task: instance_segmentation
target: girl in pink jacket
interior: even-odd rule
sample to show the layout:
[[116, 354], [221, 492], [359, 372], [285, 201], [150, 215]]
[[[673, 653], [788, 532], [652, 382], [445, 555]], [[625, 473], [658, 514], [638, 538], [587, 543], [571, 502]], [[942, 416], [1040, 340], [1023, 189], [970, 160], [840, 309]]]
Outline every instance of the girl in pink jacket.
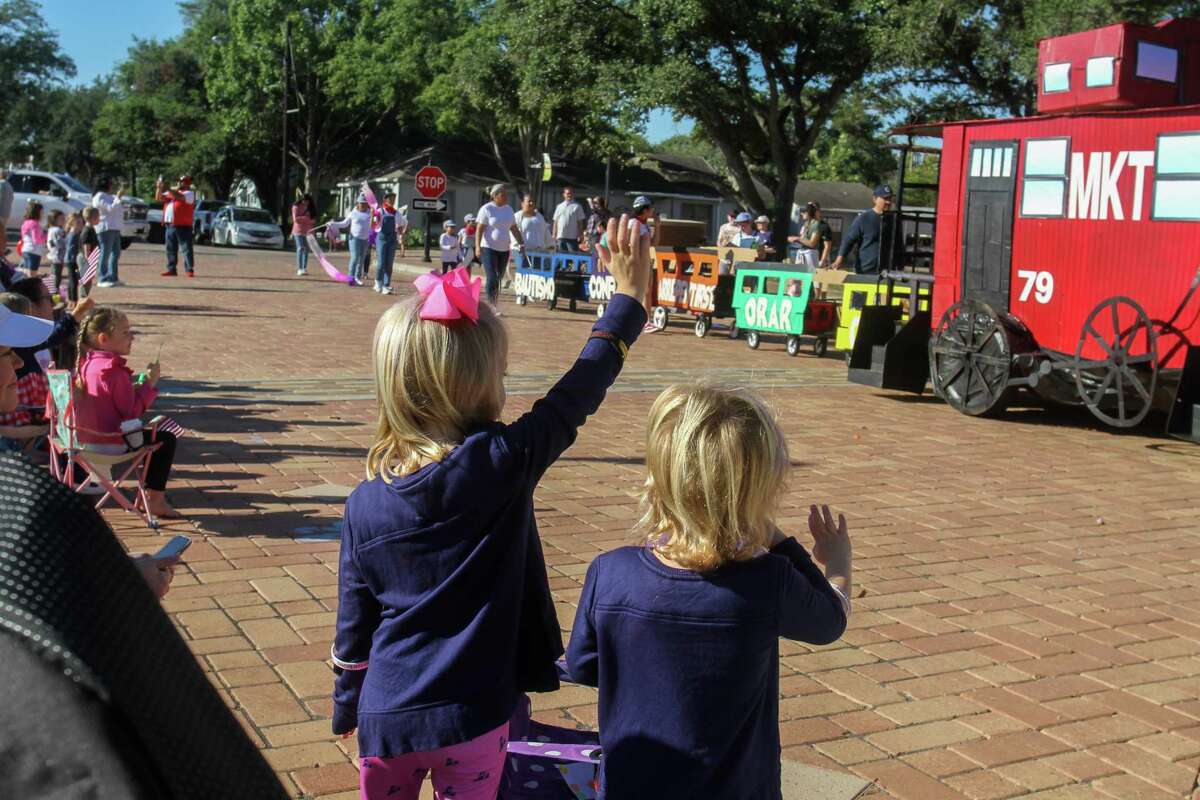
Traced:
[[[83, 320], [78, 333], [78, 358], [76, 376], [75, 416], [79, 439], [87, 449], [113, 454], [126, 452], [127, 446], [121, 432], [122, 423], [143, 416], [156, 397], [161, 365], [150, 363], [144, 380], [136, 383], [126, 360], [132, 348], [134, 336], [128, 317], [113, 306], [98, 306]], [[164, 431], [156, 431], [153, 440], [161, 445], [151, 457], [145, 475], [149, 514], [164, 519], [177, 519], [182, 517], [167, 501], [165, 491], [176, 448], [176, 436]]]

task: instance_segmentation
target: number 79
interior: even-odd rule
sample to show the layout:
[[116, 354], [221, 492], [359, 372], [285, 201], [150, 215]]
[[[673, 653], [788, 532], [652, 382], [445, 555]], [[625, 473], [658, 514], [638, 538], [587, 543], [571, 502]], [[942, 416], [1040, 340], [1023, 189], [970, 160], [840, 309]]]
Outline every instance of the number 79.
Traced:
[[1025, 281], [1019, 298], [1020, 302], [1026, 302], [1032, 292], [1037, 303], [1046, 304], [1051, 300], [1054, 290], [1054, 279], [1052, 274], [1047, 271], [1018, 270], [1018, 278]]

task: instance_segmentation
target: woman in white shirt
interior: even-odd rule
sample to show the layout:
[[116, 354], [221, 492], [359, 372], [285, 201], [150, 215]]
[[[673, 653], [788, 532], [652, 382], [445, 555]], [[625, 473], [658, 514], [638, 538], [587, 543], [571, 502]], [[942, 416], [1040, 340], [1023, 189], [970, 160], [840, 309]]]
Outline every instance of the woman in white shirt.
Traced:
[[508, 204], [507, 187], [502, 184], [495, 184], [490, 191], [491, 201], [482, 206], [476, 218], [475, 251], [485, 269], [487, 298], [493, 306], [497, 306], [501, 279], [507, 267], [510, 255], [510, 234], [516, 238], [518, 246], [524, 246], [524, 237], [517, 225], [513, 210]]
[[121, 250], [121, 238], [125, 208], [123, 203], [124, 187], [120, 186], [115, 194], [111, 194], [112, 178], [102, 177], [97, 184], [98, 190], [93, 197], [91, 205], [100, 211], [100, 219], [95, 227], [100, 243], [101, 255], [98, 270], [98, 287], [105, 288], [120, 285], [118, 267]]
[[366, 261], [369, 251], [369, 239], [372, 223], [372, 213], [364, 195], [359, 195], [355, 206], [343, 220], [329, 223], [338, 228], [349, 226], [349, 246], [350, 256], [349, 275], [353, 285], [363, 285], [366, 268]]

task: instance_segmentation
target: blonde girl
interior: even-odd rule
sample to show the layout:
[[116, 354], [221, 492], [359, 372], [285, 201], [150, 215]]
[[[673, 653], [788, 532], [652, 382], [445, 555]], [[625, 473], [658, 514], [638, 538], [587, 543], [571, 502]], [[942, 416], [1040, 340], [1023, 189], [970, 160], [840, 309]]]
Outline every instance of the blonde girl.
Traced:
[[[133, 346], [135, 334], [126, 315], [113, 306], [96, 306], [80, 323], [77, 341], [76, 393], [75, 406], [79, 437], [85, 448], [107, 453], [125, 453], [126, 447], [122, 432], [122, 423], [139, 418], [146, 413], [158, 394], [157, 385], [161, 371], [158, 362], [149, 365], [144, 379], [137, 383], [126, 359]], [[168, 503], [165, 490], [172, 466], [176, 447], [175, 435], [156, 430], [153, 441], [161, 444], [149, 460], [145, 476], [147, 510], [151, 515], [165, 519], [178, 519], [182, 516]]]
[[601, 554], [589, 567], [567, 651], [567, 664], [572, 680], [599, 687], [599, 727], [603, 753], [601, 797], [706, 798], [780, 798], [779, 681], [779, 636], [820, 645], [831, 643], [843, 634], [849, 613], [851, 550], [844, 517], [835, 523], [828, 507], [810, 507], [809, 527], [815, 541], [813, 556], [826, 567], [824, 576], [801, 545], [778, 529], [774, 521], [789, 471], [788, 448], [776, 420], [762, 399], [747, 391], [708, 386], [674, 387], [663, 392], [651, 407], [646, 444], [647, 472], [638, 531], [646, 543]]
[[332, 653], [336, 671], [333, 731], [346, 736], [357, 728], [362, 797], [416, 800], [422, 780], [429, 770], [438, 796], [469, 800], [494, 800], [504, 759], [508, 723], [521, 691], [551, 691], [559, 685], [554, 663], [563, 650], [534, 517], [533, 492], [541, 476], [572, 442], [587, 418], [598, 409], [646, 319], [641, 305], [650, 270], [649, 240], [627, 230], [619, 242], [615, 219], [609, 236], [617, 292], [571, 369], [531, 410], [509, 425], [499, 421], [506, 399], [503, 383], [508, 353], [508, 333], [490, 304], [479, 304], [480, 282], [462, 268], [417, 279], [420, 294], [390, 308], [375, 331], [373, 361], [379, 406], [377, 431], [367, 459], [367, 477], [346, 503], [340, 556], [338, 622]]

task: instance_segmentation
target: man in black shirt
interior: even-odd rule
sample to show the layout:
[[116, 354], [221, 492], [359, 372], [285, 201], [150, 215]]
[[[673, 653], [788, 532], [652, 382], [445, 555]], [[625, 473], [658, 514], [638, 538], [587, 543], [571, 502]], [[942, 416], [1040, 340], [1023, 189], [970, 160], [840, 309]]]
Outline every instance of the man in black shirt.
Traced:
[[882, 267], [888, 267], [892, 264], [890, 259], [881, 260], [882, 247], [891, 240], [891, 230], [894, 223], [894, 216], [887, 213], [891, 208], [893, 195], [891, 187], [885, 184], [877, 187], [874, 191], [874, 203], [872, 208], [859, 213], [842, 239], [837, 258], [831, 266], [835, 269], [842, 268], [845, 257], [857, 246], [858, 254], [855, 272], [862, 274], [877, 274]]

